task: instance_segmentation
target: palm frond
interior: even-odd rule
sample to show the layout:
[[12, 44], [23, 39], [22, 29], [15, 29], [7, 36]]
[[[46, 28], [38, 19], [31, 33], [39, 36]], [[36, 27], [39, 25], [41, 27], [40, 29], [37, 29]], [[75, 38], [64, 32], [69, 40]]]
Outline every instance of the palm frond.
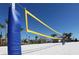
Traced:
[[0, 24], [0, 28], [4, 28], [4, 25]]

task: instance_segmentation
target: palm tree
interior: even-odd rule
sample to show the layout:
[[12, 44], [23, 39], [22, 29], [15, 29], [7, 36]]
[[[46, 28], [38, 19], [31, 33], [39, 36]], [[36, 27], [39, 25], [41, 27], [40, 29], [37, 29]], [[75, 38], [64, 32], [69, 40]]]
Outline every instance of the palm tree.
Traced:
[[[0, 38], [0, 45], [2, 45], [2, 40], [1, 40], [3, 36], [2, 37], [2, 33], [1, 31]], [[1, 23], [0, 25], [0, 29], [3, 29], [4, 27]]]
[[20, 29], [21, 33], [23, 30], [22, 26]]
[[4, 27], [1, 23], [0, 25], [0, 29], [4, 28]]
[[35, 42], [38, 43], [38, 42], [37, 39], [38, 41], [38, 36], [35, 36]]
[[32, 43], [31, 42], [31, 39], [29, 34], [28, 36], [28, 44]]
[[71, 40], [72, 33], [63, 33], [63, 36], [69, 43]]
[[6, 43], [7, 45], [7, 40], [8, 28], [8, 19], [5, 20], [6, 30], [5, 37]]
[[28, 43], [27, 42], [26, 38], [25, 40], [24, 38], [24, 44]]
[[75, 40], [76, 43], [78, 41], [76, 37]]
[[35, 40], [39, 39], [38, 38], [38, 36], [35, 36]]
[[0, 47], [2, 44], [2, 39], [1, 41], [2, 36], [2, 32], [1, 31], [0, 38]]
[[7, 24], [8, 24], [8, 19], [4, 22]]
[[[20, 29], [20, 32], [24, 31], [23, 30], [22, 26]], [[21, 41], [22, 43], [22, 40]], [[23, 40], [23, 42], [24, 42], [24, 41]]]
[[69, 33], [68, 36], [69, 40], [71, 38], [72, 34], [73, 33]]

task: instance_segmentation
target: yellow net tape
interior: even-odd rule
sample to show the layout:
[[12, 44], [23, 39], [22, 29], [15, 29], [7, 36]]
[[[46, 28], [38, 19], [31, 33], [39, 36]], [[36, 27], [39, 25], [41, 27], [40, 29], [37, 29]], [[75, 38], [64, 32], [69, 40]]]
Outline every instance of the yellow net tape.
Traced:
[[43, 22], [31, 13], [27, 10], [25, 8], [25, 12], [26, 22], [26, 30], [27, 32], [31, 32], [31, 33], [35, 34], [49, 38], [56, 39], [62, 39], [60, 38], [59, 38], [48, 36], [44, 34], [41, 34], [41, 33], [30, 30], [29, 31], [28, 24], [28, 20], [27, 13], [29, 15], [36, 20], [49, 29], [54, 32], [58, 34], [62, 35], [62, 33], [60, 33], [57, 31], [53, 29]]
[[46, 34], [41, 34], [41, 33], [30, 30], [27, 31], [33, 34], [35, 34], [48, 38], [55, 39], [59, 40], [57, 39], [62, 39], [60, 38], [55, 37], [44, 35]]

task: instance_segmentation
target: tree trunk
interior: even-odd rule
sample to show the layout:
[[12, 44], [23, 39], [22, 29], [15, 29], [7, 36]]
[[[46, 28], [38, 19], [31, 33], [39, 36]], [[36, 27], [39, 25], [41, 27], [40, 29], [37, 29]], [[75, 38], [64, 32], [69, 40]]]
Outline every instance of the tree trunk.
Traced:
[[1, 37], [0, 39], [0, 47], [1, 45]]

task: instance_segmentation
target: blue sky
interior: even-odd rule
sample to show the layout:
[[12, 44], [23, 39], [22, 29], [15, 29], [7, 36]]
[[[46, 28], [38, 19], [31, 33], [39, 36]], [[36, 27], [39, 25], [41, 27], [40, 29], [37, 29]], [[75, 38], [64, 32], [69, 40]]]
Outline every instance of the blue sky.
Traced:
[[[62, 33], [66, 32], [70, 33], [68, 32], [72, 32], [74, 37], [75, 37], [79, 38], [79, 25], [78, 27], [79, 23], [79, 4], [35, 4], [29, 3], [31, 4], [21, 4], [21, 5], [31, 12], [33, 14], [36, 16], [51, 27], [58, 31]], [[40, 32], [47, 35], [52, 35], [50, 34], [55, 33], [51, 31], [42, 25], [34, 19], [32, 17], [28, 16], [29, 24], [29, 28], [35, 31]], [[0, 23], [2, 23], [3, 24], [5, 20], [5, 18], [8, 18], [8, 7], [11, 5], [7, 4], [0, 4]], [[20, 10], [17, 10], [19, 13], [21, 17], [20, 20], [22, 21], [21, 24], [23, 25], [21, 25], [24, 29], [24, 31], [20, 32], [23, 34], [21, 34], [22, 38], [26, 38], [27, 34], [29, 36], [30, 34], [31, 38], [34, 38], [35, 35], [32, 35], [30, 32], [29, 34], [25, 32], [25, 22], [24, 19], [25, 21], [24, 16], [24, 11], [21, 11], [23, 10], [19, 8]]]

